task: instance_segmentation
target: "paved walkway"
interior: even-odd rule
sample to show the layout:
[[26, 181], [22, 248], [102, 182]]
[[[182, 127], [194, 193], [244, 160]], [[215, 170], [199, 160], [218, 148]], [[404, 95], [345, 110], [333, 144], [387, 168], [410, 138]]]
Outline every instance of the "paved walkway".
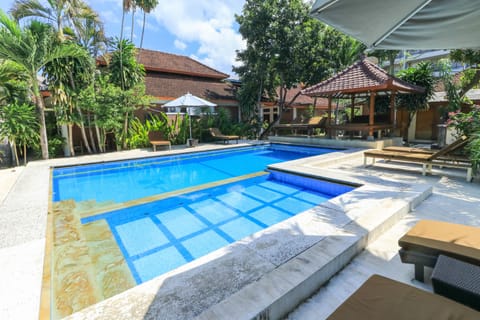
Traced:
[[[451, 175], [433, 177], [429, 179], [433, 185], [433, 194], [412, 212], [405, 216], [402, 220], [371, 244], [344, 269], [314, 295], [289, 314], [288, 319], [315, 320], [325, 319], [329, 315], [364, 282], [373, 274], [379, 274], [427, 290], [432, 291], [428, 270], [425, 276], [426, 284], [414, 280], [413, 265], [401, 263], [398, 253], [398, 240], [412, 226], [420, 219], [433, 219], [471, 225], [480, 227], [480, 186], [479, 182], [469, 183], [464, 181], [463, 171], [443, 171], [437, 171], [437, 174], [446, 173]], [[401, 173], [398, 178], [404, 178], [413, 177], [408, 170], [419, 171], [418, 167], [381, 164], [367, 169], [374, 170], [380, 175], [397, 173]], [[336, 166], [348, 170], [355, 167]], [[406, 171], [398, 171], [399, 167]]]

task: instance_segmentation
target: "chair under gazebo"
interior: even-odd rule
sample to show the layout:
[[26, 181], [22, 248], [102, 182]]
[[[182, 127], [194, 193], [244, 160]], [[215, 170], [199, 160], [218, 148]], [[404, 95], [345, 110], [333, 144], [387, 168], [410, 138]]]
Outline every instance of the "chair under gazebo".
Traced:
[[[313, 97], [321, 97], [328, 98], [328, 103], [327, 122], [326, 127], [328, 136], [331, 137], [339, 131], [350, 132], [356, 131], [361, 132], [366, 132], [369, 139], [373, 139], [375, 132], [378, 138], [384, 130], [392, 132], [396, 127], [396, 119], [395, 96], [398, 94], [403, 94], [420, 93], [424, 92], [424, 88], [414, 85], [388, 74], [388, 73], [366, 58], [364, 58], [332, 77], [322, 82], [302, 90], [303, 94]], [[350, 122], [340, 124], [332, 122], [332, 101], [334, 98], [341, 99], [351, 99]], [[388, 95], [390, 98], [389, 106], [390, 110], [387, 117], [375, 116], [375, 104], [376, 96]], [[368, 114], [355, 117], [355, 106], [357, 98], [368, 99]]]

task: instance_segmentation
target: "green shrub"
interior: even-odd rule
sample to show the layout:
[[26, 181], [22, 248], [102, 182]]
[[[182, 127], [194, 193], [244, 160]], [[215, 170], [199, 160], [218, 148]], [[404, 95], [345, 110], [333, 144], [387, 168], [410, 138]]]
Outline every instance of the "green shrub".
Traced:
[[469, 142], [466, 149], [467, 149], [469, 157], [472, 162], [473, 171], [477, 173], [480, 166], [480, 106], [474, 106], [472, 107], [471, 111], [467, 113], [459, 112], [450, 112], [448, 122], [447, 120], [447, 125], [454, 128], [457, 132], [458, 135], [465, 135], [469, 137]]

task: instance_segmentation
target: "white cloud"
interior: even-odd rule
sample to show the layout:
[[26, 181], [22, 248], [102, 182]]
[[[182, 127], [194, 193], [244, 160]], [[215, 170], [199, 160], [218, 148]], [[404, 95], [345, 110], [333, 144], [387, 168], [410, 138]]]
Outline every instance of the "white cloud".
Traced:
[[234, 14], [240, 14], [245, 0], [199, 0], [195, 1], [183, 0], [175, 0], [177, 1], [161, 2], [152, 14], [157, 19], [158, 23], [162, 25], [180, 41], [185, 44], [190, 42], [199, 44], [199, 49], [192, 57], [210, 66], [228, 74], [232, 74], [231, 67], [235, 63], [236, 51], [244, 48], [245, 44], [241, 37], [235, 29], [234, 25], [235, 21]]
[[175, 47], [181, 50], [185, 50], [187, 48], [187, 44], [186, 44], [183, 42], [177, 39], [175, 39], [174, 44]]

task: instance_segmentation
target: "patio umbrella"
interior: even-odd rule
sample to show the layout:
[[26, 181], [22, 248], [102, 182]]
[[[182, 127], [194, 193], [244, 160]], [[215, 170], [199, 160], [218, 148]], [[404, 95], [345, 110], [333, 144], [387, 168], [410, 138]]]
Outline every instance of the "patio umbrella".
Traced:
[[187, 107], [187, 113], [189, 116], [189, 125], [190, 141], [192, 138], [191, 115], [195, 115], [199, 114], [202, 107], [208, 107], [212, 108], [217, 105], [213, 103], [193, 95], [190, 92], [184, 95], [167, 103], [162, 106], [165, 107]]
[[480, 47], [480, 1], [472, 0], [317, 0], [313, 5], [311, 11], [312, 16], [341, 31], [357, 39], [373, 49], [463, 49]]

